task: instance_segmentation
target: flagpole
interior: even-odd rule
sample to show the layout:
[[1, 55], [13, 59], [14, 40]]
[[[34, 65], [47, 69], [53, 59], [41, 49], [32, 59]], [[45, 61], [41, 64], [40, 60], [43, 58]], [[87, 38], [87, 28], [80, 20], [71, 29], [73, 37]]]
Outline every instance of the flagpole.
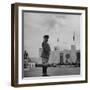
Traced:
[[73, 38], [73, 43], [75, 46], [75, 33], [74, 31]]

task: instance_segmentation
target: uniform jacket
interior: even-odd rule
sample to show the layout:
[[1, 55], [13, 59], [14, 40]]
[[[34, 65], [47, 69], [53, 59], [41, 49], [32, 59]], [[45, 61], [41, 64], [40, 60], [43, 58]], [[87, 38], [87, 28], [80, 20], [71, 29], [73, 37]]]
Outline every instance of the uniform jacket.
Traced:
[[42, 52], [41, 57], [43, 58], [47, 58], [48, 60], [50, 53], [51, 50], [49, 44], [45, 42], [43, 42], [42, 45]]

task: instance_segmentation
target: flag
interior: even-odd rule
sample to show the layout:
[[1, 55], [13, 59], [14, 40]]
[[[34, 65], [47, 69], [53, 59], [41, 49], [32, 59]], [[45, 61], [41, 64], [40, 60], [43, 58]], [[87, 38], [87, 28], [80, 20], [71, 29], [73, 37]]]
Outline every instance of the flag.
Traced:
[[59, 38], [57, 38], [57, 42], [59, 42]]
[[75, 33], [74, 31], [73, 37], [73, 41], [75, 41]]

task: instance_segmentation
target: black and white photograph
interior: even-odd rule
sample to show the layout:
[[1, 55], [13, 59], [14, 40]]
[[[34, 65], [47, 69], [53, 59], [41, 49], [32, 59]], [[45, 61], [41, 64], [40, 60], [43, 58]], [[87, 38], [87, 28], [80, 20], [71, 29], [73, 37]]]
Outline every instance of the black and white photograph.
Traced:
[[47, 12], [23, 11], [23, 26], [24, 44], [23, 48], [24, 54], [24, 77], [31, 77], [56, 76], [73, 75], [79, 75], [80, 73], [80, 35], [80, 20], [81, 14], [63, 13], [57, 13], [51, 12], [53, 13]]
[[26, 86], [33, 85], [31, 86], [40, 85], [51, 85], [58, 84], [79, 83], [86, 83], [87, 81], [87, 7], [66, 6], [53, 5], [33, 4], [15, 3], [12, 7], [12, 61], [11, 65], [12, 79], [12, 85], [15, 86]]

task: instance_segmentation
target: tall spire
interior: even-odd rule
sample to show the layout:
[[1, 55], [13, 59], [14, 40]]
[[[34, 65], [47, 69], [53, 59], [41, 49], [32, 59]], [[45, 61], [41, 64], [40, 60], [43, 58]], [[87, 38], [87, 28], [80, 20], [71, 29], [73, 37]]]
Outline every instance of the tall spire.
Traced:
[[75, 40], [75, 33], [74, 31], [73, 38], [73, 43]]
[[59, 38], [57, 38], [57, 42], [59, 42]]

